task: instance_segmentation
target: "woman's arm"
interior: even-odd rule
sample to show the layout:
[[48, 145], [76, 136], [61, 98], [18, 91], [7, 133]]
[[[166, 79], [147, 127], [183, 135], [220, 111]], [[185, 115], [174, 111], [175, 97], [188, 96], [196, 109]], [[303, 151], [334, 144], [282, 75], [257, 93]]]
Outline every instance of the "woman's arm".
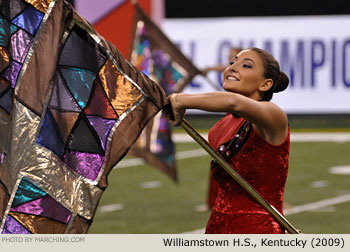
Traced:
[[288, 133], [288, 121], [285, 112], [276, 105], [270, 102], [263, 102], [252, 99], [239, 94], [227, 92], [209, 92], [211, 93], [193, 94], [185, 94], [181, 93], [177, 94], [173, 94], [169, 96], [170, 102], [171, 103], [175, 119], [171, 122], [175, 125], [180, 125], [184, 116], [186, 109], [197, 109], [212, 112], [224, 112], [233, 113], [246, 119], [252, 122], [259, 134], [267, 141], [272, 144], [279, 144], [284, 141]]

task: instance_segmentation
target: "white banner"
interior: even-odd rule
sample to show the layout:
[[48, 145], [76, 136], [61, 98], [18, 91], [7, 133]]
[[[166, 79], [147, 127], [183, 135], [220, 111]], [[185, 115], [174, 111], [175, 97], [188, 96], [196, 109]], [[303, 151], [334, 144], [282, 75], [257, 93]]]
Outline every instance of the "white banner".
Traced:
[[34, 234], [30, 235], [15, 235], [1, 235], [0, 240], [0, 247], [1, 251], [52, 252], [71, 251], [80, 252], [101, 251], [102, 249], [106, 251], [120, 251], [167, 252], [208, 252], [214, 251], [241, 252], [254, 252], [287, 251], [295, 252], [298, 251], [313, 251], [317, 252], [340, 251], [349, 251], [350, 238], [350, 234], [318, 234], [278, 235], [264, 234], [260, 235], [254, 234], [236, 234], [232, 235], [224, 234], [213, 234], [209, 235], [201, 234], [101, 234], [80, 235], [78, 234], [64, 235], [55, 235], [51, 234], [43, 235]]
[[[350, 113], [350, 15], [342, 16], [309, 16], [287, 17], [266, 17], [179, 19], [166, 19], [163, 23], [163, 30], [199, 68], [203, 68], [214, 65], [227, 63], [228, 51], [229, 47], [239, 47], [246, 48], [252, 46], [256, 46], [271, 52], [280, 63], [282, 70], [290, 77], [290, 84], [286, 91], [274, 95], [273, 101], [283, 108], [288, 113]], [[202, 77], [197, 77], [183, 92], [190, 93], [206, 92], [214, 90]], [[221, 83], [222, 73], [209, 72], [208, 77], [215, 83]]]

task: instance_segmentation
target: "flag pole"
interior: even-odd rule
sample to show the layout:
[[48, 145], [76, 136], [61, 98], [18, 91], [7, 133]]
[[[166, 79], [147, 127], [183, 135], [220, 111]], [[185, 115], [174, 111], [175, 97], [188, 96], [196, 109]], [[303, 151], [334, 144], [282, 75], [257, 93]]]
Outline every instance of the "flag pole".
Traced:
[[223, 91], [224, 89], [219, 85], [214, 82], [208, 77], [202, 74], [202, 76], [204, 76], [206, 81], [207, 81], [210, 86], [217, 91]]
[[184, 119], [182, 123], [182, 126], [187, 133], [204, 149], [212, 156], [221, 167], [225, 169], [228, 174], [240, 185], [242, 186], [244, 190], [248, 192], [251, 196], [275, 218], [277, 222], [283, 226], [289, 233], [294, 234], [299, 234], [299, 231], [293, 227], [291, 223], [271, 205], [242, 177], [218, 154], [215, 150], [211, 148], [206, 140]]

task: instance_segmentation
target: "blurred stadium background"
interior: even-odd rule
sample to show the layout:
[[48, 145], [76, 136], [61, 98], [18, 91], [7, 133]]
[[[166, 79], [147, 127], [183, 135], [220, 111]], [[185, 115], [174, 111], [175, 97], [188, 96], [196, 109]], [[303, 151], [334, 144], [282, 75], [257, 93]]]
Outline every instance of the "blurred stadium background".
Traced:
[[[315, 43], [315, 47], [304, 49], [312, 51], [311, 65], [305, 67], [316, 79], [316, 86], [327, 85], [332, 88], [306, 90], [307, 99], [302, 95], [299, 100], [297, 92], [286, 98], [289, 102], [286, 106], [292, 133], [290, 166], [285, 195], [285, 215], [296, 227], [306, 233], [350, 233], [350, 227], [346, 224], [350, 219], [350, 87], [350, 47], [350, 32], [339, 23], [341, 47], [335, 54], [334, 49], [338, 42], [336, 35], [326, 34], [323, 38], [316, 33], [319, 44]], [[173, 233], [202, 232], [210, 213], [205, 207], [207, 197], [209, 166], [209, 158], [196, 143], [183, 139], [184, 131], [180, 128], [174, 128], [173, 133], [176, 140], [176, 155], [180, 182], [176, 184], [165, 175], [135, 157], [127, 157], [114, 168], [109, 177], [109, 186], [102, 198], [90, 233]], [[222, 0], [215, 1], [205, 0], [138, 0], [139, 4], [160, 25], [166, 23], [165, 27], [169, 27], [184, 17], [200, 21], [227, 18], [244, 18], [239, 21], [263, 20], [265, 18], [294, 18], [296, 22], [301, 15], [308, 18], [318, 18], [325, 19], [340, 18], [350, 23], [350, 6], [348, 2], [339, 0], [329, 1], [299, 1], [256, 0], [246, 1]], [[133, 13], [129, 1], [116, 1], [104, 0], [105, 6], [101, 13], [95, 10], [97, 0], [76, 0], [71, 2], [85, 16], [86, 9], [94, 10], [96, 18], [91, 21], [104, 37], [112, 41], [125, 55], [129, 55], [130, 33]], [[222, 115], [217, 114], [211, 115], [198, 113], [194, 111], [187, 116], [188, 121], [205, 136], [209, 129]], [[215, 64], [225, 62], [224, 51], [213, 47], [213, 55], [208, 53], [207, 58], [196, 63], [203, 67], [211, 63]], [[118, 8], [124, 8], [122, 18], [126, 22], [120, 23], [113, 10]], [[239, 31], [239, 26], [227, 29], [227, 33]], [[292, 109], [300, 103], [304, 106], [306, 110]], [[185, 53], [195, 61], [195, 56], [184, 49]], [[309, 25], [310, 32], [321, 27]], [[219, 80], [215, 74], [209, 77], [214, 81]], [[231, 45], [243, 45], [236, 42], [234, 37]], [[171, 37], [172, 30], [163, 30]], [[286, 40], [293, 38], [292, 34], [285, 37]], [[294, 88], [299, 86], [296, 78]], [[331, 49], [327, 49], [329, 39]], [[338, 73], [338, 68], [342, 68], [342, 73]], [[196, 86], [201, 80], [191, 84]], [[182, 41], [173, 41], [180, 45]], [[322, 64], [327, 68], [322, 70]]]

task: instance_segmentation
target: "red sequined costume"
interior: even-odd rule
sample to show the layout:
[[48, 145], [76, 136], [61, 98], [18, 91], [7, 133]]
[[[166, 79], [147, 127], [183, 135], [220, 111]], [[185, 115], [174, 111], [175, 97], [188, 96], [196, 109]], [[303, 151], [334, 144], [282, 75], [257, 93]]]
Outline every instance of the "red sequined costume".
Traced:
[[[283, 215], [283, 195], [288, 171], [290, 140], [290, 133], [288, 129], [288, 138], [282, 144], [275, 146], [270, 144], [260, 137], [252, 125], [243, 118], [239, 118], [229, 114], [213, 126], [209, 133], [209, 142], [212, 147], [222, 153], [223, 157], [228, 156], [228, 161], [237, 172], [257, 191], [263, 196], [265, 200], [275, 207]], [[261, 233], [265, 234], [276, 233], [284, 233], [284, 231], [268, 212], [261, 207], [240, 185], [236, 183], [228, 173], [214, 162], [212, 162], [212, 175], [219, 184], [218, 194], [209, 219], [206, 229], [206, 233], [222, 233], [227, 234], [234, 233], [238, 233], [242, 234], [247, 233]]]
[[211, 174], [210, 172], [209, 176], [208, 189], [207, 205], [209, 210], [211, 210], [214, 205], [215, 201], [218, 191], [218, 184]]

